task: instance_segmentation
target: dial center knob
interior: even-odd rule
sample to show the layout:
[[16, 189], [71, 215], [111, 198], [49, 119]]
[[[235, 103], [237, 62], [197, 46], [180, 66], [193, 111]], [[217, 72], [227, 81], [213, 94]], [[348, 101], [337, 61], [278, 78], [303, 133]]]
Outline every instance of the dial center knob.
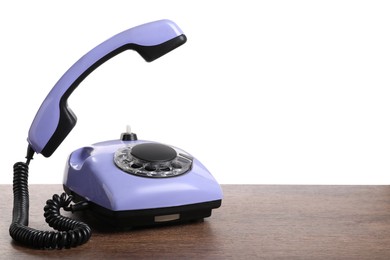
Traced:
[[131, 151], [131, 155], [141, 160], [149, 162], [164, 162], [171, 161], [177, 157], [177, 154], [175, 150], [169, 146], [157, 143], [142, 143], [144, 144], [139, 144], [133, 147]]

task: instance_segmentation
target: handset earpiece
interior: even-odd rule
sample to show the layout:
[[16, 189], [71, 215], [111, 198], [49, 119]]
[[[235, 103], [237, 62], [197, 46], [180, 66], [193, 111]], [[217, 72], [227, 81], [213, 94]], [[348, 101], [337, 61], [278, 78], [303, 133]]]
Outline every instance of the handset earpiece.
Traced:
[[151, 62], [183, 44], [186, 42], [186, 37], [181, 30], [174, 22], [167, 20], [160, 20], [135, 27], [122, 32], [114, 36], [97, 46], [82, 57], [73, 65], [68, 70], [59, 80], [52, 89], [40, 107], [31, 125], [28, 136], [28, 141], [31, 147], [36, 153], [40, 153], [46, 157], [51, 156], [73, 128], [77, 120], [76, 116], [68, 106], [67, 101], [69, 97], [74, 90], [92, 71], [111, 58], [124, 51], [130, 49], [137, 51], [147, 62]]

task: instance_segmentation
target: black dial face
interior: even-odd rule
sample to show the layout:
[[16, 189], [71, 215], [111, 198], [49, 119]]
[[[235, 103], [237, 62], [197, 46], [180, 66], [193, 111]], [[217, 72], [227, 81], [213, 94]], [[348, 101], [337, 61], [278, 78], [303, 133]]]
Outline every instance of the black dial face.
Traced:
[[189, 155], [181, 151], [179, 151], [169, 146], [157, 143], [144, 143], [125, 147], [124, 147], [117, 150], [114, 156], [114, 163], [122, 170], [131, 174], [144, 177], [161, 178], [179, 176], [191, 170], [193, 158]]

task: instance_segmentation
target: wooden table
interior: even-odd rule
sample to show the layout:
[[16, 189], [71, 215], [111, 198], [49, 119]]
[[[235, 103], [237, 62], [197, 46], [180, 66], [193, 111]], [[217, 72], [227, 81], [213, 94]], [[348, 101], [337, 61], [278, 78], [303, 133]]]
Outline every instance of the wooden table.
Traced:
[[[86, 244], [77, 248], [61, 250], [37, 250], [23, 247], [12, 241], [7, 232], [11, 218], [12, 190], [11, 185], [0, 185], [1, 191], [1, 250], [0, 259], [18, 259], [52, 257], [79, 259], [139, 258], [170, 259], [184, 258], [209, 259], [343, 259], [390, 259], [390, 186], [320, 186], [268, 185], [223, 185], [224, 199], [221, 208], [214, 210], [212, 216], [203, 222], [155, 228], [138, 229], [124, 232], [116, 232], [95, 228], [91, 240]], [[61, 185], [30, 185], [30, 226], [35, 228], [49, 230], [42, 216], [44, 203], [51, 195], [62, 191]]]

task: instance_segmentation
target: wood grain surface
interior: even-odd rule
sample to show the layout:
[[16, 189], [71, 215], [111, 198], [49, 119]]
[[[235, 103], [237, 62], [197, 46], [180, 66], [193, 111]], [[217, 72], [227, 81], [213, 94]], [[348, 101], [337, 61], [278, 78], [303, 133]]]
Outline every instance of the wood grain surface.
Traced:
[[[224, 197], [221, 208], [214, 210], [211, 217], [202, 222], [153, 228], [147, 228], [124, 231], [112, 231], [91, 221], [93, 232], [91, 240], [86, 244], [77, 248], [61, 250], [37, 250], [24, 247], [12, 241], [8, 233], [12, 209], [12, 185], [0, 185], [1, 198], [1, 228], [0, 239], [1, 259], [54, 258], [93, 259], [122, 259], [126, 258], [149, 259], [390, 259], [390, 186], [311, 186], [289, 185], [223, 185]], [[30, 185], [30, 226], [39, 229], [50, 230], [43, 219], [43, 208], [45, 201], [55, 193], [63, 192], [61, 185]], [[91, 217], [79, 213], [76, 217], [90, 223]], [[66, 211], [63, 215], [72, 215]]]

